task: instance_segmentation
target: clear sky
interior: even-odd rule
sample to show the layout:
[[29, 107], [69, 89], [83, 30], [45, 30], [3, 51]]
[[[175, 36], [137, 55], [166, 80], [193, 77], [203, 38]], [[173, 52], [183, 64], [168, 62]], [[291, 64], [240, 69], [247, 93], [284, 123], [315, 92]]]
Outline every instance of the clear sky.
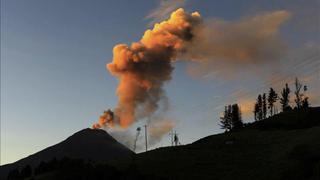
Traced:
[[[145, 31], [155, 19], [146, 18], [161, 5], [160, 1], [151, 0], [43, 0], [1, 0], [1, 159], [0, 164], [10, 163], [61, 141], [77, 131], [91, 126], [98, 118], [105, 109], [114, 107], [117, 103], [115, 92], [118, 80], [108, 73], [104, 65], [112, 60], [112, 49], [115, 44], [122, 43], [128, 43], [139, 40]], [[261, 67], [257, 70], [264, 73], [258, 76], [245, 67], [229, 78], [218, 76], [213, 73], [199, 76], [191, 75], [190, 70], [191, 63], [183, 61], [175, 63], [175, 69], [172, 80], [165, 87], [170, 103], [168, 115], [177, 122], [175, 129], [178, 133], [183, 144], [190, 143], [205, 136], [222, 132], [218, 124], [220, 114], [227, 103], [238, 103], [244, 108], [244, 122], [252, 120], [252, 108], [254, 100], [259, 93], [267, 92], [269, 87], [273, 86], [278, 92], [283, 85], [298, 76], [304, 84], [309, 86], [309, 95], [313, 106], [320, 105], [319, 59], [320, 36], [319, 23], [319, 1], [315, 0], [304, 1], [300, 0], [265, 0], [261, 1], [251, 0], [236, 1], [230, 0], [188, 0], [184, 1], [173, 1], [172, 6], [182, 6], [188, 11], [198, 11], [204, 19], [217, 18], [229, 21], [234, 21], [261, 13], [279, 10], [286, 10], [292, 13], [293, 17], [280, 29], [281, 38], [288, 44], [287, 52], [275, 69], [274, 64]], [[169, 145], [169, 136], [165, 136], [161, 142], [154, 147]]]

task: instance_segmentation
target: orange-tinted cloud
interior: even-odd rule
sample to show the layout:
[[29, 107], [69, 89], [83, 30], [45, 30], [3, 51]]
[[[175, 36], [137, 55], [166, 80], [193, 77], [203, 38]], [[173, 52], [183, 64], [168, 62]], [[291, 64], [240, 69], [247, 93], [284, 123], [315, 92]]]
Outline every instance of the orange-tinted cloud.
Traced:
[[135, 42], [130, 45], [124, 44], [118, 44], [113, 49], [113, 59], [111, 63], [107, 64], [108, 71], [119, 79], [119, 84], [117, 90], [118, 104], [114, 111], [114, 119], [105, 121], [105, 118], [100, 119], [99, 125], [101, 126], [105, 123], [110, 123], [119, 125], [125, 128], [129, 126], [139, 119], [150, 117], [158, 110], [160, 100], [165, 96], [163, 85], [171, 79], [171, 74], [174, 69], [172, 62], [181, 58], [188, 60], [193, 60], [201, 64], [205, 64], [206, 69], [202, 72], [218, 70], [225, 71], [229, 69], [219, 65], [231, 64], [249, 64], [262, 63], [278, 57], [283, 51], [285, 47], [278, 35], [279, 27], [290, 17], [290, 13], [286, 11], [277, 11], [260, 15], [234, 22], [230, 22], [219, 20], [204, 22], [198, 12], [188, 13], [181, 8], [173, 12], [168, 20], [155, 24], [153, 29], [147, 29], [139, 42]]
[[197, 12], [190, 14], [186, 13], [183, 9], [179, 9], [172, 13], [169, 19], [158, 24], [155, 24], [154, 28], [146, 31], [140, 41], [133, 43], [129, 46], [125, 44], [116, 45], [113, 50], [113, 61], [107, 65], [107, 68], [111, 74], [117, 77], [120, 81], [117, 90], [118, 100], [118, 105], [115, 110], [115, 114], [119, 119], [119, 125], [123, 127], [127, 127], [135, 121], [137, 113], [145, 115], [139, 118], [148, 117], [157, 110], [161, 98], [165, 95], [162, 86], [171, 79], [171, 74], [173, 70], [172, 61], [176, 59], [179, 52], [183, 51], [186, 48], [187, 42], [192, 40], [194, 27], [200, 23], [200, 16]]
[[215, 75], [228, 79], [235, 74], [244, 67], [250, 66], [252, 71], [256, 71], [254, 65], [259, 64], [259, 65], [269, 63], [278, 60], [285, 55], [287, 46], [285, 42], [279, 37], [279, 28], [290, 18], [291, 13], [284, 10], [261, 14], [257, 16], [244, 18], [237, 21], [211, 20], [207, 22], [202, 26], [197, 29], [194, 39], [184, 55], [185, 58], [193, 60], [200, 63], [190, 66], [189, 71], [192, 75], [198, 75], [203, 76], [215, 72]]

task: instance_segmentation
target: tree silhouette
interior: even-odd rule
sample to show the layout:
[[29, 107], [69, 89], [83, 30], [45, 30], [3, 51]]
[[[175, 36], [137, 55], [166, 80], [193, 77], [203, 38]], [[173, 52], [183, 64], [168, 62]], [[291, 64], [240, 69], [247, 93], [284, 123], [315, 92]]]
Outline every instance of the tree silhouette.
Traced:
[[255, 103], [254, 110], [254, 117], [255, 121], [258, 121], [259, 120], [258, 116], [259, 112], [259, 107], [258, 103]]
[[299, 109], [302, 107], [303, 94], [301, 92], [302, 85], [297, 77], [295, 79], [295, 98], [296, 108]]
[[306, 109], [309, 108], [309, 100], [308, 102], [309, 97], [306, 96], [307, 87], [305, 84], [304, 89], [304, 91], [302, 103], [302, 108]]
[[306, 97], [305, 97], [302, 102], [302, 108], [306, 109], [309, 108], [309, 104], [310, 106], [308, 99], [310, 98]]
[[289, 100], [290, 98], [289, 93], [290, 95], [290, 90], [287, 83], [286, 82], [285, 89], [284, 87], [281, 93], [280, 103], [282, 108], [283, 113], [284, 112], [290, 110], [291, 108], [289, 104]]
[[275, 92], [273, 88], [270, 88], [268, 98], [268, 107], [270, 110], [270, 115], [271, 117], [274, 113], [274, 104], [277, 100], [278, 96], [276, 92]]
[[222, 117], [220, 117], [221, 121], [220, 120], [220, 125], [223, 130], [224, 128], [226, 132], [232, 130], [237, 130], [243, 127], [243, 125], [240, 108], [239, 108], [238, 104], [235, 104], [226, 106], [225, 107], [224, 113]]
[[266, 95], [267, 94], [263, 93], [262, 100], [262, 114], [264, 120], [267, 116], [267, 108]]
[[257, 100], [257, 118], [258, 120], [262, 120], [263, 118], [263, 113], [262, 109], [263, 103], [262, 102], [262, 98], [261, 94], [259, 94]]
[[221, 128], [225, 130], [226, 132], [231, 130], [231, 106], [229, 105], [227, 106], [225, 106], [225, 108], [224, 113], [222, 117], [220, 117], [220, 124]]
[[232, 107], [231, 122], [232, 126], [232, 130], [237, 130], [242, 128], [243, 126], [242, 118], [241, 116], [241, 112], [239, 107], [238, 104], [233, 104]]

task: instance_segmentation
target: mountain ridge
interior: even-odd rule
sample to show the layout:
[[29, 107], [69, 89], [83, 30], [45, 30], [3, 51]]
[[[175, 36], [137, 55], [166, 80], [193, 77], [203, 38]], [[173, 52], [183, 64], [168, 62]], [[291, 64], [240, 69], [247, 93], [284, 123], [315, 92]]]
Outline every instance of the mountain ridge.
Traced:
[[122, 158], [127, 158], [131, 157], [135, 153], [120, 143], [116, 140], [104, 130], [98, 129], [86, 128], [75, 133], [59, 143], [46, 148], [33, 154], [12, 163], [0, 166], [0, 178], [6, 176], [8, 172], [12, 169], [16, 168], [20, 168], [26, 165], [30, 165], [33, 167], [37, 166], [41, 161], [46, 162], [51, 160], [54, 158], [60, 159], [65, 157], [72, 158], [78, 158], [91, 161], [100, 162]]

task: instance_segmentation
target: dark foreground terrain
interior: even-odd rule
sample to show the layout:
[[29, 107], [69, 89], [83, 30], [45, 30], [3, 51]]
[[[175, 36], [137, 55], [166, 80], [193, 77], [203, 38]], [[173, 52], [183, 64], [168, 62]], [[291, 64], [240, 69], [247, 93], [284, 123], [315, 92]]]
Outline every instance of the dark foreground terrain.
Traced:
[[25, 167], [21, 169], [12, 170], [10, 174], [11, 179], [23, 179], [22, 176], [26, 177], [25, 173], [31, 176], [24, 179], [119, 179], [170, 179], [174, 180], [185, 179], [198, 179], [233, 180], [241, 179], [264, 180], [320, 180], [320, 108], [310, 108], [306, 110], [292, 111], [278, 114], [265, 120], [246, 125], [246, 127], [238, 131], [209, 136], [187, 145], [175, 147], [169, 147], [161, 148], [144, 153], [133, 155], [128, 158], [106, 160], [103, 164], [90, 161], [62, 158], [64, 159], [55, 159], [49, 162], [43, 163], [34, 168]]

